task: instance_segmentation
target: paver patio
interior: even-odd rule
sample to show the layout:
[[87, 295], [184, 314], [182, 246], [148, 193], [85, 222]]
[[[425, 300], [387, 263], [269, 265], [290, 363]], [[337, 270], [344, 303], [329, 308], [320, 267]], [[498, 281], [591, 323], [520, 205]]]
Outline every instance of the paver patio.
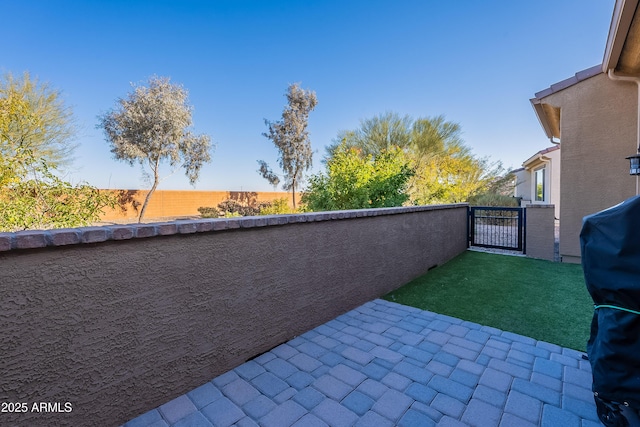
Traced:
[[589, 363], [580, 352], [512, 333], [446, 316], [378, 299], [367, 303], [249, 361], [201, 386], [126, 423], [124, 427], [159, 426], [364, 426], [511, 426], [590, 427], [600, 426], [591, 391], [591, 371]]

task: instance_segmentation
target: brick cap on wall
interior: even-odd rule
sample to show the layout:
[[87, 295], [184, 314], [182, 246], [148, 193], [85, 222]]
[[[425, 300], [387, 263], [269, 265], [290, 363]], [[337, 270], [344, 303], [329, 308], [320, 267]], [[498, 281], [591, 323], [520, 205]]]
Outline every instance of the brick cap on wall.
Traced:
[[260, 216], [217, 219], [179, 220], [173, 222], [100, 226], [63, 229], [39, 230], [28, 230], [11, 233], [0, 233], [0, 252], [13, 250], [41, 248], [125, 240], [181, 234], [188, 234], [220, 231], [241, 228], [251, 228], [299, 223], [337, 220], [411, 213], [436, 210], [466, 207], [466, 202], [456, 204], [398, 207], [319, 212], [296, 214]]

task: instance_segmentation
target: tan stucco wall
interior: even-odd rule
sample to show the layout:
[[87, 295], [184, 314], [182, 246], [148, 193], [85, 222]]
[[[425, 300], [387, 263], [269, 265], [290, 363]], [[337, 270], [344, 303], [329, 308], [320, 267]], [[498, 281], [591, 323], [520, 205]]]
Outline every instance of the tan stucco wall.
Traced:
[[191, 221], [169, 224], [116, 226], [38, 232], [0, 233], [0, 332], [2, 371], [0, 378], [0, 402], [70, 402], [74, 410], [66, 414], [1, 414], [0, 425], [117, 425], [170, 400], [261, 353], [359, 305], [380, 296], [456, 256], [466, 249], [467, 205], [457, 205], [317, 213], [300, 215]]
[[561, 208], [561, 199], [560, 195], [561, 191], [561, 150], [558, 150], [548, 153], [548, 157], [551, 159], [550, 164], [550, 182], [549, 187], [550, 195], [548, 201], [549, 204], [554, 205], [554, 218], [559, 219]]
[[562, 178], [560, 184], [561, 207], [560, 216], [560, 254], [563, 262], [580, 262], [579, 234], [583, 217], [616, 204], [635, 194], [635, 179], [629, 176], [629, 162], [624, 158], [636, 152], [636, 130], [637, 98], [636, 85], [632, 83], [613, 82], [605, 74], [599, 74], [546, 97], [541, 101], [561, 108], [561, 156]]
[[561, 160], [561, 150], [556, 150], [544, 154], [544, 159], [536, 166], [531, 169], [531, 191], [535, 192], [535, 183], [534, 172], [540, 167], [544, 167], [545, 169], [546, 176], [544, 201], [540, 202], [533, 200], [532, 199], [531, 204], [549, 205], [554, 205], [554, 216], [559, 219], [560, 211]]
[[531, 202], [531, 183], [530, 172], [524, 169], [520, 169], [514, 174], [516, 178], [516, 183], [514, 192], [514, 196], [522, 198], [523, 206]]
[[[154, 218], [188, 216], [199, 216], [198, 207], [216, 207], [222, 202], [228, 200], [235, 200], [241, 203], [254, 206], [261, 202], [271, 201], [277, 199], [286, 198], [292, 207], [292, 200], [291, 193], [283, 192], [213, 191], [181, 190], [156, 190], [152, 196], [145, 212], [145, 218]], [[114, 209], [106, 208], [100, 220], [104, 222], [137, 219], [139, 212], [149, 190], [119, 190], [100, 190], [116, 194], [119, 200], [119, 205]], [[301, 197], [298, 193], [297, 200]]]
[[526, 245], [526, 255], [529, 257], [554, 261], [555, 249], [555, 232], [554, 209], [554, 205], [531, 204], [526, 207], [526, 233], [525, 237]]
[[[561, 163], [561, 150], [557, 149], [543, 154], [529, 163], [525, 164], [525, 169], [517, 172], [516, 175], [517, 180], [516, 197], [522, 197], [521, 204], [524, 207], [531, 204], [551, 205], [555, 205], [554, 214], [557, 220], [560, 216], [560, 201]], [[541, 168], [545, 168], [545, 188], [544, 201], [536, 201], [533, 195], [536, 194], [535, 183], [535, 172]]]

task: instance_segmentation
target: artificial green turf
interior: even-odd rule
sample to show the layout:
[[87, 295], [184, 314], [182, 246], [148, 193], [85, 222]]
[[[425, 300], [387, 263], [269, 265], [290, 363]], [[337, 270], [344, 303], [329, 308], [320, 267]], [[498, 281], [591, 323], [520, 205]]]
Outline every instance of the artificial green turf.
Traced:
[[556, 263], [528, 258], [478, 252], [468, 251], [383, 297], [388, 300], [516, 333], [585, 352], [594, 305], [585, 287], [581, 265]]

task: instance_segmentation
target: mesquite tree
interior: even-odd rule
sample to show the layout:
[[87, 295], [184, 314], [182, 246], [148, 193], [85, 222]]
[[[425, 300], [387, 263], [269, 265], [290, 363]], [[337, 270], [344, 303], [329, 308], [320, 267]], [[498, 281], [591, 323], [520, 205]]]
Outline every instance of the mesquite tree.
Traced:
[[[303, 90], [297, 83], [289, 86], [286, 96], [288, 103], [284, 110], [280, 121], [272, 122], [264, 120], [269, 130], [262, 135], [271, 140], [280, 151], [278, 162], [285, 178], [283, 189], [292, 191], [292, 197], [294, 209], [296, 208], [295, 190], [302, 184], [303, 175], [312, 165], [312, 151], [309, 136], [307, 129], [309, 113], [314, 109], [317, 104], [316, 92]], [[259, 160], [260, 168], [258, 172], [274, 186], [279, 185], [280, 179], [271, 169], [265, 161]]]
[[150, 167], [153, 178], [153, 184], [145, 199], [137, 221], [141, 222], [150, 198], [160, 182], [160, 166], [163, 161], [168, 161], [172, 168], [181, 166], [192, 185], [197, 181], [202, 164], [209, 161], [211, 144], [209, 135], [196, 135], [192, 133], [192, 107], [187, 103], [188, 93], [182, 86], [170, 83], [169, 78], [159, 77], [151, 77], [147, 86], [134, 86], [134, 90], [125, 98], [118, 98], [116, 108], [99, 117], [99, 127], [103, 128], [107, 141], [111, 143], [111, 151], [117, 159], [129, 162], [132, 166], [136, 163]]

